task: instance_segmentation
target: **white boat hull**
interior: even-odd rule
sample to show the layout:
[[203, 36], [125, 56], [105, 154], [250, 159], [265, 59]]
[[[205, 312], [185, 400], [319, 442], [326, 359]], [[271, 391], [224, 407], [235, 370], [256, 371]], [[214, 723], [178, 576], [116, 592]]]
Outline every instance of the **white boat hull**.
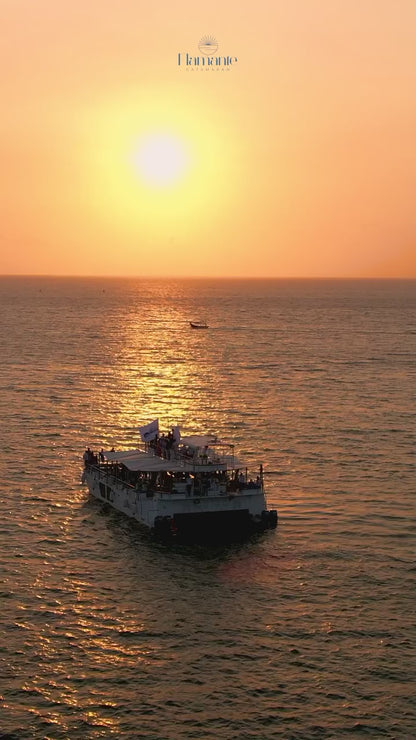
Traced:
[[277, 511], [268, 511], [263, 488], [248, 488], [235, 492], [209, 492], [205, 495], [188, 495], [184, 493], [162, 493], [158, 491], [140, 491], [108, 474], [98, 466], [90, 466], [84, 470], [83, 480], [88, 486], [90, 493], [96, 498], [110, 505], [118, 511], [136, 520], [153, 533], [164, 538], [179, 537], [199, 539], [219, 535], [229, 538], [275, 527], [277, 523]]

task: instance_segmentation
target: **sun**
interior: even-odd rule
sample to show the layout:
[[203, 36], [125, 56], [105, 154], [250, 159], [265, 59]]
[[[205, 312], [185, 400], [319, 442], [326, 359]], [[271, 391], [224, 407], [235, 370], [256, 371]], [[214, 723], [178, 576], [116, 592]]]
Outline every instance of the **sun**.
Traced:
[[171, 134], [163, 133], [153, 133], [142, 137], [135, 148], [132, 157], [132, 163], [137, 174], [146, 184], [158, 187], [166, 187], [171, 186], [181, 180], [189, 168], [190, 162], [189, 154], [186, 145], [177, 137]]

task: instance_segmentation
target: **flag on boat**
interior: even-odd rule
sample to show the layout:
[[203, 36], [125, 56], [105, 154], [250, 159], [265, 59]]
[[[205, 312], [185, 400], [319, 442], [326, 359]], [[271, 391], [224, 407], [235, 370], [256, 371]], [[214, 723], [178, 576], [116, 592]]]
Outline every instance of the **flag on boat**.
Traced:
[[159, 429], [159, 421], [160, 420], [156, 419], [145, 426], [139, 427], [139, 431], [142, 441], [147, 442], [151, 441], [158, 435]]
[[174, 441], [175, 442], [179, 444], [181, 437], [179, 426], [173, 426], [172, 429], [172, 433]]

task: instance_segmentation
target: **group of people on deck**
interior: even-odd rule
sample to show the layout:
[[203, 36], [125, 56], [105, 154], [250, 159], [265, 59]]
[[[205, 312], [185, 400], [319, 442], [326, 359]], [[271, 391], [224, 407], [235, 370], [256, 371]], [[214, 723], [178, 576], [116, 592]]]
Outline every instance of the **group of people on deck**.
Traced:
[[209, 463], [209, 452], [207, 444], [202, 448], [182, 444], [179, 448], [179, 441], [175, 436], [171, 430], [166, 434], [156, 435], [152, 440], [147, 443], [149, 448], [158, 456], [168, 460], [177, 459], [193, 460], [203, 464]]
[[167, 435], [163, 434], [159, 436], [157, 435], [148, 443], [151, 450], [158, 456], [169, 460], [173, 457], [177, 457], [178, 445], [177, 440], [176, 440], [172, 431], [169, 431]]
[[95, 454], [88, 446], [83, 455], [83, 459], [85, 467], [89, 465], [96, 465], [99, 461], [102, 462], [105, 460], [103, 448], [98, 454]]
[[237, 491], [245, 489], [252, 489], [261, 488], [262, 484], [260, 476], [257, 476], [256, 480], [251, 479], [247, 480], [247, 478], [242, 471], [235, 471], [233, 477], [230, 481], [228, 486], [228, 490], [233, 491]]

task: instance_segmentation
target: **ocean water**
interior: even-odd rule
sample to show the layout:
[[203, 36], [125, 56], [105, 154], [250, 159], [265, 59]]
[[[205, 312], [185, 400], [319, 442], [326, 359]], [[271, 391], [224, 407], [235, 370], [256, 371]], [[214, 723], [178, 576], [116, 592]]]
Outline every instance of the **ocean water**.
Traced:
[[[0, 517], [1, 578], [0, 737], [15, 740], [30, 738], [145, 738], [151, 740], [304, 740], [310, 738], [415, 738], [415, 433], [416, 282], [408, 281], [242, 281], [4, 278], [0, 279], [1, 456]], [[263, 461], [269, 506], [279, 510], [279, 528], [242, 544], [225, 547], [187, 547], [154, 543], [136, 524], [90, 498], [80, 481], [83, 447], [130, 447], [137, 442], [137, 427], [158, 417], [162, 428], [177, 423], [184, 431], [213, 432], [236, 444], [236, 452], [254, 466]], [[205, 318], [211, 327], [205, 332], [191, 331], [188, 321]]]

